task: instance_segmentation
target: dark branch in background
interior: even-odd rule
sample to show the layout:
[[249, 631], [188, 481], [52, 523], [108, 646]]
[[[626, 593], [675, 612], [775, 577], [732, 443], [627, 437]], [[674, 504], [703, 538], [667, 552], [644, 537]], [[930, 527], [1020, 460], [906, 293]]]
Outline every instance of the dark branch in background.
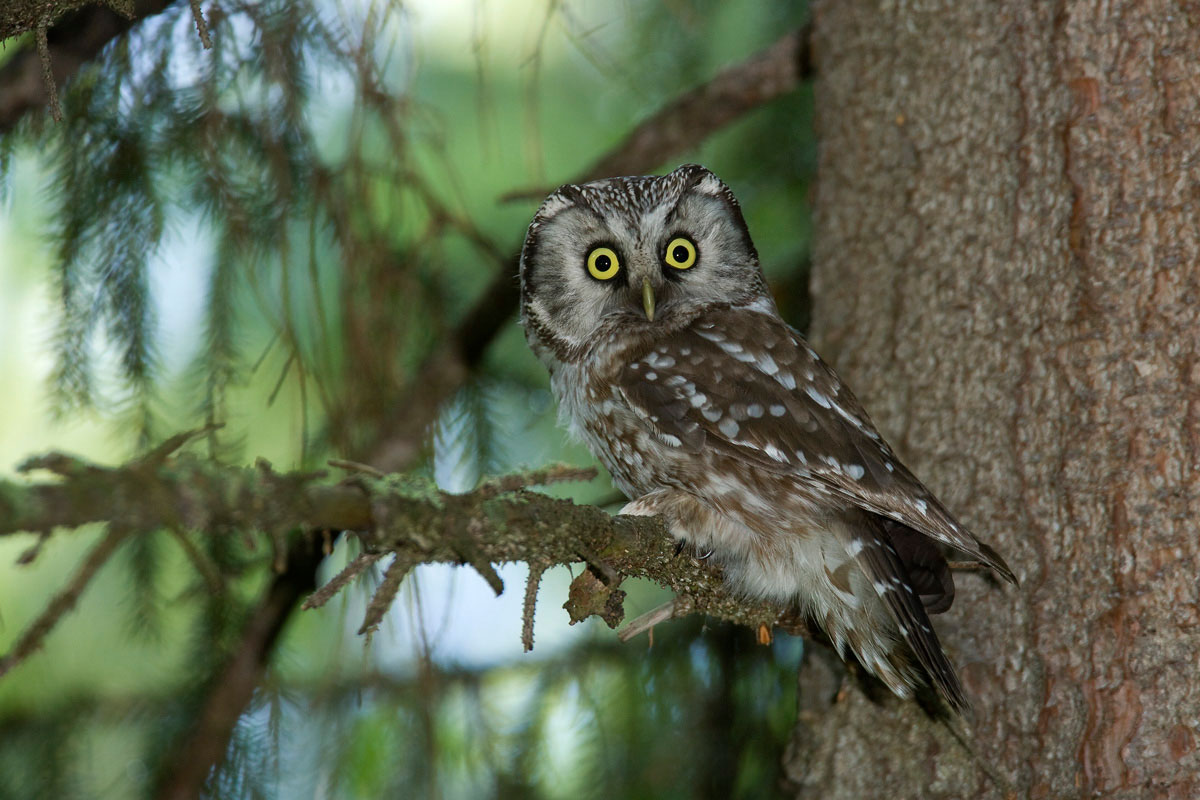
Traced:
[[190, 735], [176, 747], [176, 753], [163, 761], [166, 768], [155, 797], [165, 800], [190, 800], [204, 784], [214, 764], [219, 763], [224, 756], [234, 727], [262, 679], [266, 666], [260, 654], [271, 651], [295, 605], [295, 597], [313, 589], [316, 570], [323, 556], [318, 538], [313, 537], [289, 551], [286, 569], [272, 585], [242, 633], [237, 649], [222, 670], [212, 677], [204, 705]]
[[[681, 153], [696, 147], [713, 134], [747, 113], [793, 90], [813, 74], [810, 44], [812, 29], [810, 24], [784, 36], [766, 49], [744, 61], [723, 70], [709, 81], [683, 94], [636, 127], [619, 145], [573, 179], [571, 183], [582, 183], [607, 177], [644, 174]], [[516, 191], [504, 196], [503, 200], [541, 199], [555, 187], [541, 187]]]
[[[46, 49], [49, 60], [51, 83], [45, 79], [43, 61], [36, 48], [27, 48], [13, 57], [0, 71], [0, 135], [9, 132], [27, 112], [49, 106], [54, 85], [60, 85], [76, 74], [83, 65], [95, 58], [108, 43], [147, 17], [160, 13], [172, 4], [169, 0], [136, 0], [131, 5], [132, 15], [127, 17], [110, 7], [90, 6], [68, 13], [46, 31]], [[12, 9], [12, 22], [7, 16], [0, 20], [0, 40], [25, 30], [35, 30], [37, 23], [26, 27], [17, 26], [16, 10]]]
[[[677, 98], [634, 129], [618, 146], [572, 180], [582, 182], [617, 175], [643, 174], [699, 144], [743, 115], [791, 91], [812, 74], [810, 46], [811, 26], [807, 25], [784, 36], [763, 51], [718, 73], [714, 78]], [[517, 265], [518, 253], [511, 256], [509, 268], [498, 276], [444, 344], [422, 367], [396, 404], [397, 414], [379, 434], [378, 444], [362, 459], [385, 470], [404, 469], [420, 450], [425, 431], [444, 402], [452, 396], [481, 361], [491, 341], [515, 313], [518, 305]], [[512, 193], [508, 198], [540, 198], [549, 192], [547, 188]]]

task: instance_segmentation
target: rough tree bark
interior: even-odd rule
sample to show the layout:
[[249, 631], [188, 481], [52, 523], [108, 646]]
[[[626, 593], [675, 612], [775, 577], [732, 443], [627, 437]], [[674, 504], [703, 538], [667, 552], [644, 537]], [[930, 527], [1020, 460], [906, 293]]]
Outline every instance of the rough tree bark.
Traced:
[[928, 0], [892, 3], [823, 0], [815, 11], [820, 154], [814, 274], [814, 336], [915, 469], [966, 522], [1007, 557], [1023, 582], [1018, 590], [993, 588], [979, 578], [962, 577], [955, 609], [937, 621], [977, 709], [962, 743], [909, 704], [872, 705], [857, 692], [816, 711], [810, 693], [786, 766], [799, 797], [1197, 797], [1200, 705], [1200, 601], [1197, 578], [1200, 445], [1200, 67], [1200, 13], [1194, 4]]

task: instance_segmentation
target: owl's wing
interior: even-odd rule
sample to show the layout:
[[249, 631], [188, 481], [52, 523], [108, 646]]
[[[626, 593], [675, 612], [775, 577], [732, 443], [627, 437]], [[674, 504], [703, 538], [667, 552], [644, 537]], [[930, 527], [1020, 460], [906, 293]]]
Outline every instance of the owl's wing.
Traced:
[[931, 492], [899, 461], [851, 392], [795, 331], [776, 318], [759, 312], [716, 311], [659, 342], [646, 355], [623, 366], [616, 381], [629, 406], [666, 442], [693, 450], [708, 446], [763, 470], [786, 474], [821, 487], [862, 508], [891, 519], [979, 559], [1010, 582], [1017, 580], [1000, 556], [959, 525]]

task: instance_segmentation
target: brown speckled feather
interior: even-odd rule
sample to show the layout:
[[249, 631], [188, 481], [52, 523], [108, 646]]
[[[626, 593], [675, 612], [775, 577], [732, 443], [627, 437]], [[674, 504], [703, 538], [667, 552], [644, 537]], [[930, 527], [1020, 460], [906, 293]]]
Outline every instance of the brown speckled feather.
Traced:
[[940, 502], [894, 455], [852, 393], [793, 329], [769, 315], [722, 308], [699, 317], [691, 325], [659, 341], [647, 354], [629, 363], [620, 373], [619, 388], [631, 407], [664, 435], [676, 437], [691, 450], [711, 446], [758, 468], [793, 476], [799, 481], [819, 482], [854, 505], [884, 516], [979, 559], [1007, 579], [1016, 582], [1005, 562], [958, 524]]

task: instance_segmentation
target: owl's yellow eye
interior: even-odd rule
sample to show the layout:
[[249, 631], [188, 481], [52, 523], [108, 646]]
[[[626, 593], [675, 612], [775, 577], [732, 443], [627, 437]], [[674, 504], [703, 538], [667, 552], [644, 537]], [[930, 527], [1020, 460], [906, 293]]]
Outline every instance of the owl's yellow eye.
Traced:
[[620, 269], [620, 261], [615, 251], [607, 247], [596, 247], [591, 250], [587, 258], [587, 268], [590, 275], [597, 280], [606, 281], [615, 277]]
[[691, 268], [696, 263], [697, 253], [695, 245], [685, 237], [674, 237], [667, 246], [664, 258], [666, 264], [675, 269], [684, 270]]

